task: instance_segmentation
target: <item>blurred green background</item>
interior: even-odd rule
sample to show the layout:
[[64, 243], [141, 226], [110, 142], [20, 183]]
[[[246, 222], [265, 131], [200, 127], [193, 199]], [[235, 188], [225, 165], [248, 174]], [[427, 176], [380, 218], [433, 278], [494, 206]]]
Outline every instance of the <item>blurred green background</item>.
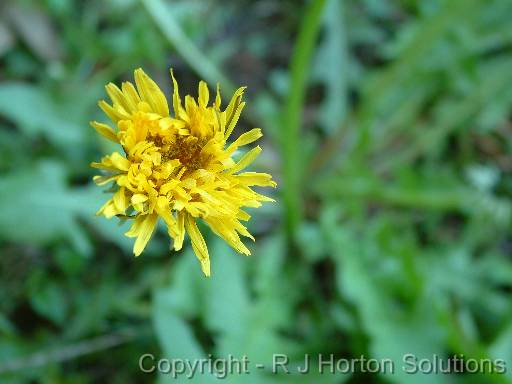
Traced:
[[[512, 189], [512, 32], [510, 0], [309, 0], [179, 0], [58, 0], [26, 1], [3, 0], [0, 9], [0, 383], [118, 383], [173, 382], [214, 383], [512, 383], [512, 239], [511, 235]], [[197, 80], [220, 81], [225, 100], [236, 85], [248, 85], [248, 102], [237, 133], [257, 126], [264, 129], [263, 153], [253, 168], [273, 174], [279, 183], [275, 203], [251, 212], [250, 230], [257, 238], [249, 258], [235, 254], [207, 230], [213, 277], [204, 278], [188, 243], [180, 253], [170, 252], [166, 231], [158, 231], [143, 255], [135, 260], [123, 226], [93, 215], [109, 196], [92, 184], [89, 163], [114, 149], [87, 124], [91, 119], [105, 120], [96, 104], [107, 82], [130, 80], [136, 67], [142, 67], [170, 94], [169, 67], [173, 67], [182, 91], [196, 95]], [[165, 358], [248, 356], [251, 363], [270, 363], [273, 353], [289, 354], [291, 363], [302, 363], [305, 353], [347, 358], [391, 358], [399, 363], [404, 353], [447, 359], [455, 355], [478, 359], [506, 359], [507, 374], [408, 375], [398, 370], [392, 375], [363, 373], [322, 375], [271, 374], [267, 369], [219, 380], [212, 375], [197, 375], [192, 381], [142, 373], [137, 362], [144, 352]]]

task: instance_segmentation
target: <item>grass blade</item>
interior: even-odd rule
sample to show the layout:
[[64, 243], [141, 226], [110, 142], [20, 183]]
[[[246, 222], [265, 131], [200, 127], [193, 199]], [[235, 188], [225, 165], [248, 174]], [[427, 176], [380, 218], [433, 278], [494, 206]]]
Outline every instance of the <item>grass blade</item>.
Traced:
[[287, 100], [283, 114], [283, 125], [280, 138], [282, 147], [284, 188], [283, 193], [286, 214], [285, 218], [287, 234], [291, 238], [301, 218], [301, 201], [300, 196], [302, 171], [299, 136], [301, 123], [301, 119], [306, 92], [307, 81], [309, 72], [309, 67], [314, 50], [316, 38], [318, 33], [322, 14], [326, 0], [314, 0], [308, 7], [302, 21], [290, 65], [291, 81]]
[[187, 63], [198, 75], [211, 84], [219, 82], [224, 89], [226, 94], [230, 94], [234, 92], [235, 88], [231, 82], [213, 62], [205, 55], [201, 51], [195, 44], [183, 31], [165, 4], [160, 0], [141, 0], [141, 2], [155, 23], [169, 42], [171, 43], [176, 50]]

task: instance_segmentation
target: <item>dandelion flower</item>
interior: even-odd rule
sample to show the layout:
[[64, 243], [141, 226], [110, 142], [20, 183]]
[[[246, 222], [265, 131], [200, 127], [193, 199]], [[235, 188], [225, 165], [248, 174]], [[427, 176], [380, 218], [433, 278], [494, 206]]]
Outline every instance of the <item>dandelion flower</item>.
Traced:
[[182, 104], [176, 80], [170, 71], [174, 87], [172, 98], [174, 113], [171, 117], [166, 97], [155, 82], [141, 68], [134, 72], [135, 85], [126, 81], [120, 88], [110, 82], [105, 88], [113, 104], [101, 100], [98, 105], [112, 121], [116, 128], [94, 121], [90, 123], [102, 136], [121, 145], [121, 149], [90, 165], [95, 168], [103, 170], [104, 174], [93, 177], [97, 185], [113, 184], [113, 195], [96, 213], [109, 218], [115, 216], [133, 221], [125, 236], [136, 238], [133, 250], [136, 257], [141, 254], [150, 239], [160, 218], [165, 222], [175, 250], [181, 250], [187, 232], [205, 276], [210, 276], [210, 264], [207, 246], [197, 224], [199, 218], [239, 253], [250, 255], [250, 250], [241, 242], [240, 235], [255, 240], [241, 222], [249, 220], [251, 216], [244, 211], [243, 207], [259, 207], [263, 201], [274, 201], [252, 190], [253, 186], [277, 186], [268, 173], [242, 172], [261, 153], [261, 147], [257, 146], [249, 150], [236, 163], [231, 156], [241, 147], [253, 143], [262, 136], [261, 129], [255, 128], [243, 134], [229, 144], [228, 140], [245, 105], [242, 100], [245, 87], [238, 89], [225, 109], [221, 110], [221, 99], [219, 86], [213, 103], [209, 106], [209, 89], [204, 81], [199, 82], [197, 101], [187, 94]]

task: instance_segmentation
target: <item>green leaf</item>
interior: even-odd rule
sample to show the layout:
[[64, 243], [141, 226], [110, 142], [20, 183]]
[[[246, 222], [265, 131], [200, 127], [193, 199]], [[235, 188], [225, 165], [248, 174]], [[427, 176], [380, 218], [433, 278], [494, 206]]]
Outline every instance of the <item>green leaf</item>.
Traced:
[[346, 42], [347, 37], [345, 31], [346, 26], [343, 2], [336, 0], [328, 0], [325, 9], [323, 17], [324, 29], [324, 38], [318, 47], [318, 51], [312, 69], [314, 78], [320, 80], [325, 87], [325, 96], [319, 111], [319, 121], [324, 131], [328, 134], [333, 134], [341, 125], [347, 114], [347, 85], [349, 72]]
[[47, 281], [42, 284], [38, 284], [32, 288], [32, 293], [30, 297], [33, 308], [42, 315], [59, 325], [63, 325], [66, 319], [68, 307], [68, 303], [65, 292], [63, 291], [63, 287], [55, 282]]
[[72, 241], [77, 250], [84, 254], [90, 254], [91, 247], [82, 230], [76, 223], [75, 218], [78, 213], [84, 211], [84, 195], [78, 191], [74, 193], [67, 190], [64, 180], [64, 172], [62, 166], [52, 162], [42, 162], [33, 170], [26, 170], [8, 175], [0, 181], [0, 209], [3, 213], [0, 219], [0, 233], [3, 238], [21, 242], [26, 242], [34, 244], [44, 244], [62, 237], [67, 237]]
[[[362, 327], [369, 337], [369, 346], [371, 357], [379, 359], [390, 359], [394, 362], [395, 370], [394, 374], [381, 373], [386, 379], [396, 383], [410, 383], [411, 376], [402, 371], [404, 355], [408, 353], [414, 354], [418, 358], [431, 358], [434, 353], [442, 357], [444, 352], [445, 331], [440, 325], [436, 315], [438, 303], [429, 300], [428, 296], [418, 298], [419, 302], [408, 311], [401, 310], [397, 303], [393, 302], [392, 291], [374, 276], [376, 268], [368, 263], [369, 260], [385, 258], [378, 253], [381, 246], [373, 241], [371, 237], [365, 235], [364, 240], [354, 234], [348, 229], [341, 228], [331, 223], [330, 247], [336, 266], [336, 280], [339, 294], [350, 302], [356, 307], [361, 320]], [[416, 383], [430, 383], [432, 379], [431, 375], [419, 373], [413, 376]], [[449, 383], [454, 382], [450, 376], [436, 375], [436, 383]]]
[[[155, 291], [153, 302], [153, 312], [152, 316], [154, 328], [165, 358], [186, 359], [192, 360], [206, 358], [206, 354], [197, 341], [190, 327], [186, 321], [173, 311], [176, 309], [169, 305], [166, 297], [171, 291], [164, 289]], [[170, 382], [177, 382], [208, 383], [213, 382], [213, 376], [208, 372], [195, 376], [189, 380], [183, 375], [178, 376], [177, 380], [162, 374], [159, 381], [163, 383]], [[198, 269], [197, 273], [201, 273]]]
[[115, 243], [131, 253], [131, 241], [123, 236], [123, 229], [118, 226], [116, 220], [108, 220], [95, 216], [95, 212], [106, 200], [109, 196], [102, 192], [101, 188], [95, 186], [71, 188], [66, 185], [64, 168], [61, 164], [49, 161], [44, 161], [37, 164], [34, 169], [25, 169], [5, 176], [0, 182], [0, 209], [3, 213], [0, 219], [0, 237], [17, 242], [25, 242], [29, 244], [46, 245], [60, 239], [67, 239], [81, 255], [87, 256], [92, 253], [92, 247], [83, 227], [75, 220], [80, 217], [86, 220], [98, 229], [101, 235], [107, 240]]
[[[508, 324], [510, 325], [502, 331], [498, 337], [494, 340], [489, 349], [490, 355], [495, 359], [503, 359], [508, 365], [508, 362], [512, 361], [512, 325]], [[511, 370], [507, 368], [506, 375], [509, 380], [512, 380], [512, 374]]]
[[6, 82], [0, 85], [0, 115], [14, 122], [27, 136], [32, 137], [42, 134], [57, 145], [66, 148], [70, 145], [77, 145], [83, 141], [84, 137], [82, 128], [76, 124], [74, 119], [65, 116], [49, 94], [44, 91], [43, 88], [27, 84], [14, 82]]

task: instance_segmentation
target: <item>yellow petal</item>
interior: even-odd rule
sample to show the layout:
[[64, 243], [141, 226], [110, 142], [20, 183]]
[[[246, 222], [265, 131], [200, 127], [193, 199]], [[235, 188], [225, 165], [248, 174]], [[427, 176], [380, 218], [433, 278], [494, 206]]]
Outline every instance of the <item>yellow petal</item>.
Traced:
[[218, 132], [219, 132], [224, 136], [225, 129], [226, 123], [226, 115], [225, 111], [216, 111], [216, 115], [217, 121], [216, 125], [218, 126]]
[[199, 105], [203, 108], [207, 106], [209, 99], [209, 92], [207, 84], [203, 81], [199, 81], [198, 93], [198, 97]]
[[115, 108], [114, 108], [105, 101], [101, 99], [98, 103], [99, 106], [103, 111], [112, 121], [116, 123], [120, 120], [129, 119], [129, 115]]
[[114, 104], [114, 108], [119, 109], [123, 111], [128, 114], [131, 114], [136, 111], [131, 109], [129, 105], [126, 100], [126, 98], [122, 91], [113, 83], [110, 83], [105, 86], [107, 93]]
[[122, 187], [113, 195], [113, 202], [118, 214], [124, 214], [128, 206], [126, 197], [125, 193], [125, 189], [126, 188]]
[[237, 219], [245, 221], [247, 221], [252, 217], [249, 214], [244, 211], [240, 210], [239, 210], [237, 214]]
[[116, 215], [116, 210], [112, 199], [109, 199], [96, 213], [96, 215], [103, 215], [107, 218], [109, 219]]
[[178, 212], [177, 219], [177, 234], [175, 238], [174, 239], [174, 249], [177, 251], [181, 249], [183, 244], [185, 234], [185, 230], [184, 225], [186, 212]]
[[246, 229], [246, 228], [237, 221], [238, 225], [237, 225], [232, 221], [228, 219], [224, 220], [218, 219], [210, 219], [206, 218], [205, 220], [209, 225], [212, 230], [219, 236], [225, 240], [230, 246], [238, 252], [247, 256], [251, 254], [248, 248], [243, 244], [234, 228], [236, 226], [239, 230], [241, 234], [254, 240], [254, 239]]
[[131, 198], [131, 203], [134, 204], [132, 205], [139, 204], [148, 200], [148, 198], [146, 195], [140, 194], [134, 194]]
[[256, 147], [247, 152], [229, 171], [230, 174], [233, 174], [245, 168], [252, 163], [261, 152], [262, 151], [261, 147], [257, 146]]
[[241, 102], [243, 96], [244, 90], [245, 92], [246, 87], [239, 87], [234, 93], [225, 111], [227, 116], [227, 121], [231, 121], [230, 120], [234, 112], [238, 106]]
[[185, 98], [185, 109], [187, 113], [190, 113], [191, 111], [195, 111], [196, 107], [197, 109], [197, 104], [195, 99], [191, 96], [190, 95], [186, 95]]
[[236, 90], [229, 104], [225, 111], [226, 115], [226, 124], [225, 139], [227, 139], [231, 133], [238, 119], [245, 104], [242, 100], [243, 94], [246, 88], [247, 87], [241, 87]]
[[129, 231], [124, 234], [128, 237], [137, 237], [134, 246], [133, 250], [135, 256], [139, 256], [142, 252], [146, 246], [151, 237], [157, 222], [158, 216], [157, 214], [150, 214], [146, 215], [141, 215], [136, 218]]
[[181, 99], [179, 95], [179, 89], [178, 84], [174, 76], [173, 69], [170, 70], [173, 83], [173, 106], [175, 117], [176, 118], [178, 118], [180, 114], [182, 107], [181, 103]]
[[177, 224], [176, 220], [172, 214], [170, 209], [168, 207], [166, 208], [158, 208], [157, 212], [164, 221], [166, 223], [168, 231], [169, 236], [173, 238], [174, 240], [179, 234], [177, 228]]
[[90, 165], [93, 168], [106, 170], [113, 171], [118, 171], [118, 169], [112, 166], [110, 163], [110, 161], [107, 165], [102, 158], [102, 162], [91, 162]]
[[141, 68], [135, 70], [134, 76], [137, 87], [138, 92], [142, 100], [148, 103], [151, 107], [153, 111], [159, 114], [164, 117], [169, 116], [169, 111], [167, 103], [165, 96], [158, 86]]
[[93, 179], [94, 183], [100, 186], [104, 185], [110, 182], [117, 180], [121, 175], [117, 174], [115, 175], [110, 175], [100, 176], [98, 175], [93, 177]]
[[100, 123], [96, 121], [92, 121], [90, 124], [99, 134], [110, 140], [114, 142], [119, 143], [119, 141], [117, 135], [113, 129], [109, 126], [106, 124]]
[[225, 139], [227, 140], [231, 134], [237, 122], [246, 103], [245, 102], [241, 102], [237, 107], [230, 119], [228, 121], [226, 128], [225, 135]]
[[220, 110], [221, 106], [221, 100], [220, 85], [221, 84], [217, 83], [217, 89], [216, 96], [214, 104], [215, 109]]
[[144, 221], [145, 217], [144, 215], [138, 215], [134, 220], [131, 226], [127, 232], [125, 232], [125, 236], [130, 237], [135, 237], [138, 235], [141, 224]]
[[130, 162], [125, 158], [115, 151], [112, 155], [103, 157], [100, 163], [96, 162], [91, 162], [91, 167], [101, 169], [117, 172], [122, 171], [127, 171], [130, 166]]
[[124, 171], [128, 171], [128, 170], [130, 166], [130, 161], [117, 152], [115, 152], [110, 155], [110, 159], [113, 165], [120, 170]]
[[122, 87], [122, 91], [125, 97], [126, 102], [130, 110], [135, 111], [136, 111], [139, 103], [141, 102], [140, 97], [132, 83], [128, 82], [123, 82]]
[[207, 246], [202, 235], [197, 226], [195, 219], [190, 215], [186, 215], [185, 222], [185, 227], [188, 234], [191, 240], [193, 250], [201, 264], [202, 270], [206, 277], [210, 276], [210, 264], [208, 251]]
[[277, 183], [272, 180], [272, 176], [270, 174], [254, 172], [245, 172], [240, 174], [236, 175], [237, 180], [241, 181], [244, 185], [251, 186], [267, 186], [276, 187]]
[[257, 140], [263, 136], [263, 135], [260, 128], [255, 128], [241, 135], [230, 145], [229, 146], [226, 151], [230, 153], [234, 152], [238, 147], [246, 145], [251, 143]]

